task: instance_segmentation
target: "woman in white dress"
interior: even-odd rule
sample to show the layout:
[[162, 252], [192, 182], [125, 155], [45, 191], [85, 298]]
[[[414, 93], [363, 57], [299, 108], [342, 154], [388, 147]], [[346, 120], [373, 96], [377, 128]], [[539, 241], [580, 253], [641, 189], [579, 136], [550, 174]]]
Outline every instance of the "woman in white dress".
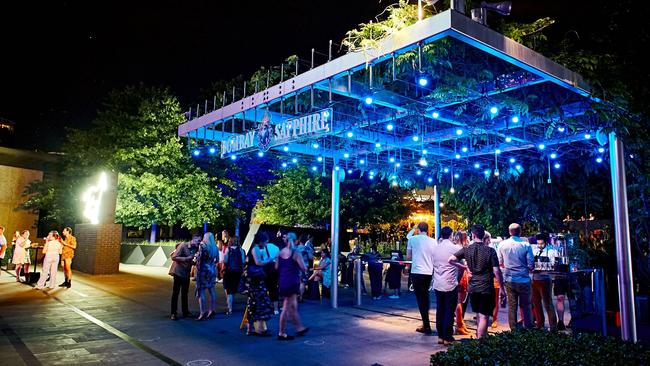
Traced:
[[12, 262], [15, 266], [16, 280], [17, 282], [21, 282], [20, 277], [20, 273], [21, 269], [26, 268], [25, 275], [26, 275], [29, 268], [30, 261], [28, 249], [31, 245], [31, 241], [29, 239], [30, 233], [28, 230], [24, 230], [18, 238], [16, 239], [12, 258]]
[[61, 242], [61, 239], [57, 231], [50, 231], [46, 239], [46, 242], [43, 248], [44, 258], [42, 273], [36, 286], [33, 288], [39, 290], [43, 289], [48, 278], [49, 278], [49, 288], [54, 290], [58, 269], [59, 258], [62, 252], [63, 246]]

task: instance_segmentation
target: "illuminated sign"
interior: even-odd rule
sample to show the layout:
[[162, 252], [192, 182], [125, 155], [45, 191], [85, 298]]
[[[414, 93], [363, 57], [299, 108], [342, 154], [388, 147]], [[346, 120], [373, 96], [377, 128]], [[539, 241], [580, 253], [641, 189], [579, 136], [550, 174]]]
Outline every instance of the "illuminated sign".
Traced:
[[98, 181], [96, 185], [91, 186], [86, 190], [82, 196], [82, 200], [85, 204], [83, 215], [93, 224], [99, 224], [99, 216], [101, 201], [103, 193], [107, 190], [108, 182], [106, 173], [101, 173]]
[[304, 138], [311, 137], [329, 132], [331, 128], [332, 116], [332, 109], [328, 108], [320, 111], [296, 118], [292, 118], [275, 125], [271, 125], [270, 120], [266, 116], [260, 124], [257, 129], [248, 131], [242, 134], [232, 136], [228, 139], [221, 142], [221, 157], [224, 158], [229, 154], [249, 151], [255, 149], [266, 151], [271, 148], [276, 146], [298, 141]]

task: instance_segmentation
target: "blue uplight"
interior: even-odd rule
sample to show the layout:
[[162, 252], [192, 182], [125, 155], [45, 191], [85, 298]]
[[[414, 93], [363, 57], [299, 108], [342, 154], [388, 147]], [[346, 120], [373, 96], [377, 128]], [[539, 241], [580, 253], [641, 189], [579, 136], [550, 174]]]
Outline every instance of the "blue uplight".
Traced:
[[438, 119], [440, 115], [439, 112], [434, 112], [433, 111], [432, 116], [434, 119]]
[[349, 132], [347, 132], [347, 136], [348, 138], [352, 138], [354, 135], [355, 134], [351, 131]]
[[598, 157], [596, 160], [597, 164], [598, 162], [599, 164], [603, 162], [603, 158], [602, 157]]
[[389, 131], [392, 131], [394, 129], [394, 125], [390, 123], [386, 125], [386, 129]]
[[515, 123], [519, 123], [519, 117], [517, 116], [513, 116], [511, 119], [512, 122]]
[[490, 113], [494, 115], [498, 113], [498, 108], [495, 106], [494, 106], [490, 108]]
[[211, 154], [215, 154], [216, 152], [216, 148], [214, 147], [210, 147], [209, 149], [209, 153]]
[[197, 157], [200, 155], [200, 150], [196, 149], [194, 150], [193, 150], [192, 154]]
[[369, 96], [364, 99], [366, 100], [364, 100], [367, 105], [371, 105], [373, 102], [374, 101], [372, 97]]

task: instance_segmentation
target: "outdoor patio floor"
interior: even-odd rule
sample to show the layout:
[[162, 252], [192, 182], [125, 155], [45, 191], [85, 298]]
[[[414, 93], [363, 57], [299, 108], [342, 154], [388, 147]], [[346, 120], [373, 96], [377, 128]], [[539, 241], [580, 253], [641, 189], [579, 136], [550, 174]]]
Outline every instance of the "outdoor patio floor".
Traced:
[[[385, 298], [374, 301], [364, 295], [362, 307], [352, 307], [352, 290], [340, 289], [340, 308], [331, 310], [328, 301], [306, 301], [300, 305], [300, 313], [304, 323], [312, 329], [308, 334], [291, 342], [279, 342], [273, 337], [266, 338], [248, 337], [239, 329], [245, 298], [237, 295], [234, 315], [224, 316], [225, 298], [220, 283], [217, 288], [219, 316], [201, 323], [192, 319], [169, 320], [169, 306], [172, 282], [165, 268], [149, 267], [138, 265], [121, 265], [119, 275], [93, 276], [75, 273], [72, 289], [58, 288], [47, 293], [33, 290], [31, 286], [17, 283], [14, 276], [3, 270], [0, 278], [0, 364], [7, 365], [166, 365], [285, 365], [292, 364], [315, 365], [428, 365], [430, 354], [444, 349], [434, 336], [425, 336], [413, 331], [420, 324], [414, 294], [405, 292], [399, 300]], [[277, 334], [278, 316], [268, 323], [272, 334]], [[198, 309], [191, 285], [190, 308], [196, 314]], [[499, 331], [504, 329], [505, 309], [501, 309]], [[473, 328], [472, 313], [465, 315], [469, 326]], [[435, 320], [435, 305], [432, 300], [431, 320]], [[290, 325], [289, 334], [294, 331]]]

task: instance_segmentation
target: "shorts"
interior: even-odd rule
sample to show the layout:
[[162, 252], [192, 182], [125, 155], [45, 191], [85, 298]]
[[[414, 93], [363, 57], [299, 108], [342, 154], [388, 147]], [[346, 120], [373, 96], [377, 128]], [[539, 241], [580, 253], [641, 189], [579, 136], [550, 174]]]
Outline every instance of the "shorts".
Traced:
[[279, 293], [280, 297], [284, 297], [282, 298], [293, 296], [291, 295], [296, 295], [300, 294], [300, 284], [298, 283], [292, 283], [294, 284], [287, 285], [283, 287], [279, 287]]
[[568, 279], [564, 278], [558, 278], [553, 280], [553, 293], [555, 296], [564, 295], [568, 295], [569, 283]]
[[469, 294], [471, 306], [473, 311], [479, 314], [488, 316], [492, 316], [495, 306], [495, 292], [488, 293], [471, 293]]

